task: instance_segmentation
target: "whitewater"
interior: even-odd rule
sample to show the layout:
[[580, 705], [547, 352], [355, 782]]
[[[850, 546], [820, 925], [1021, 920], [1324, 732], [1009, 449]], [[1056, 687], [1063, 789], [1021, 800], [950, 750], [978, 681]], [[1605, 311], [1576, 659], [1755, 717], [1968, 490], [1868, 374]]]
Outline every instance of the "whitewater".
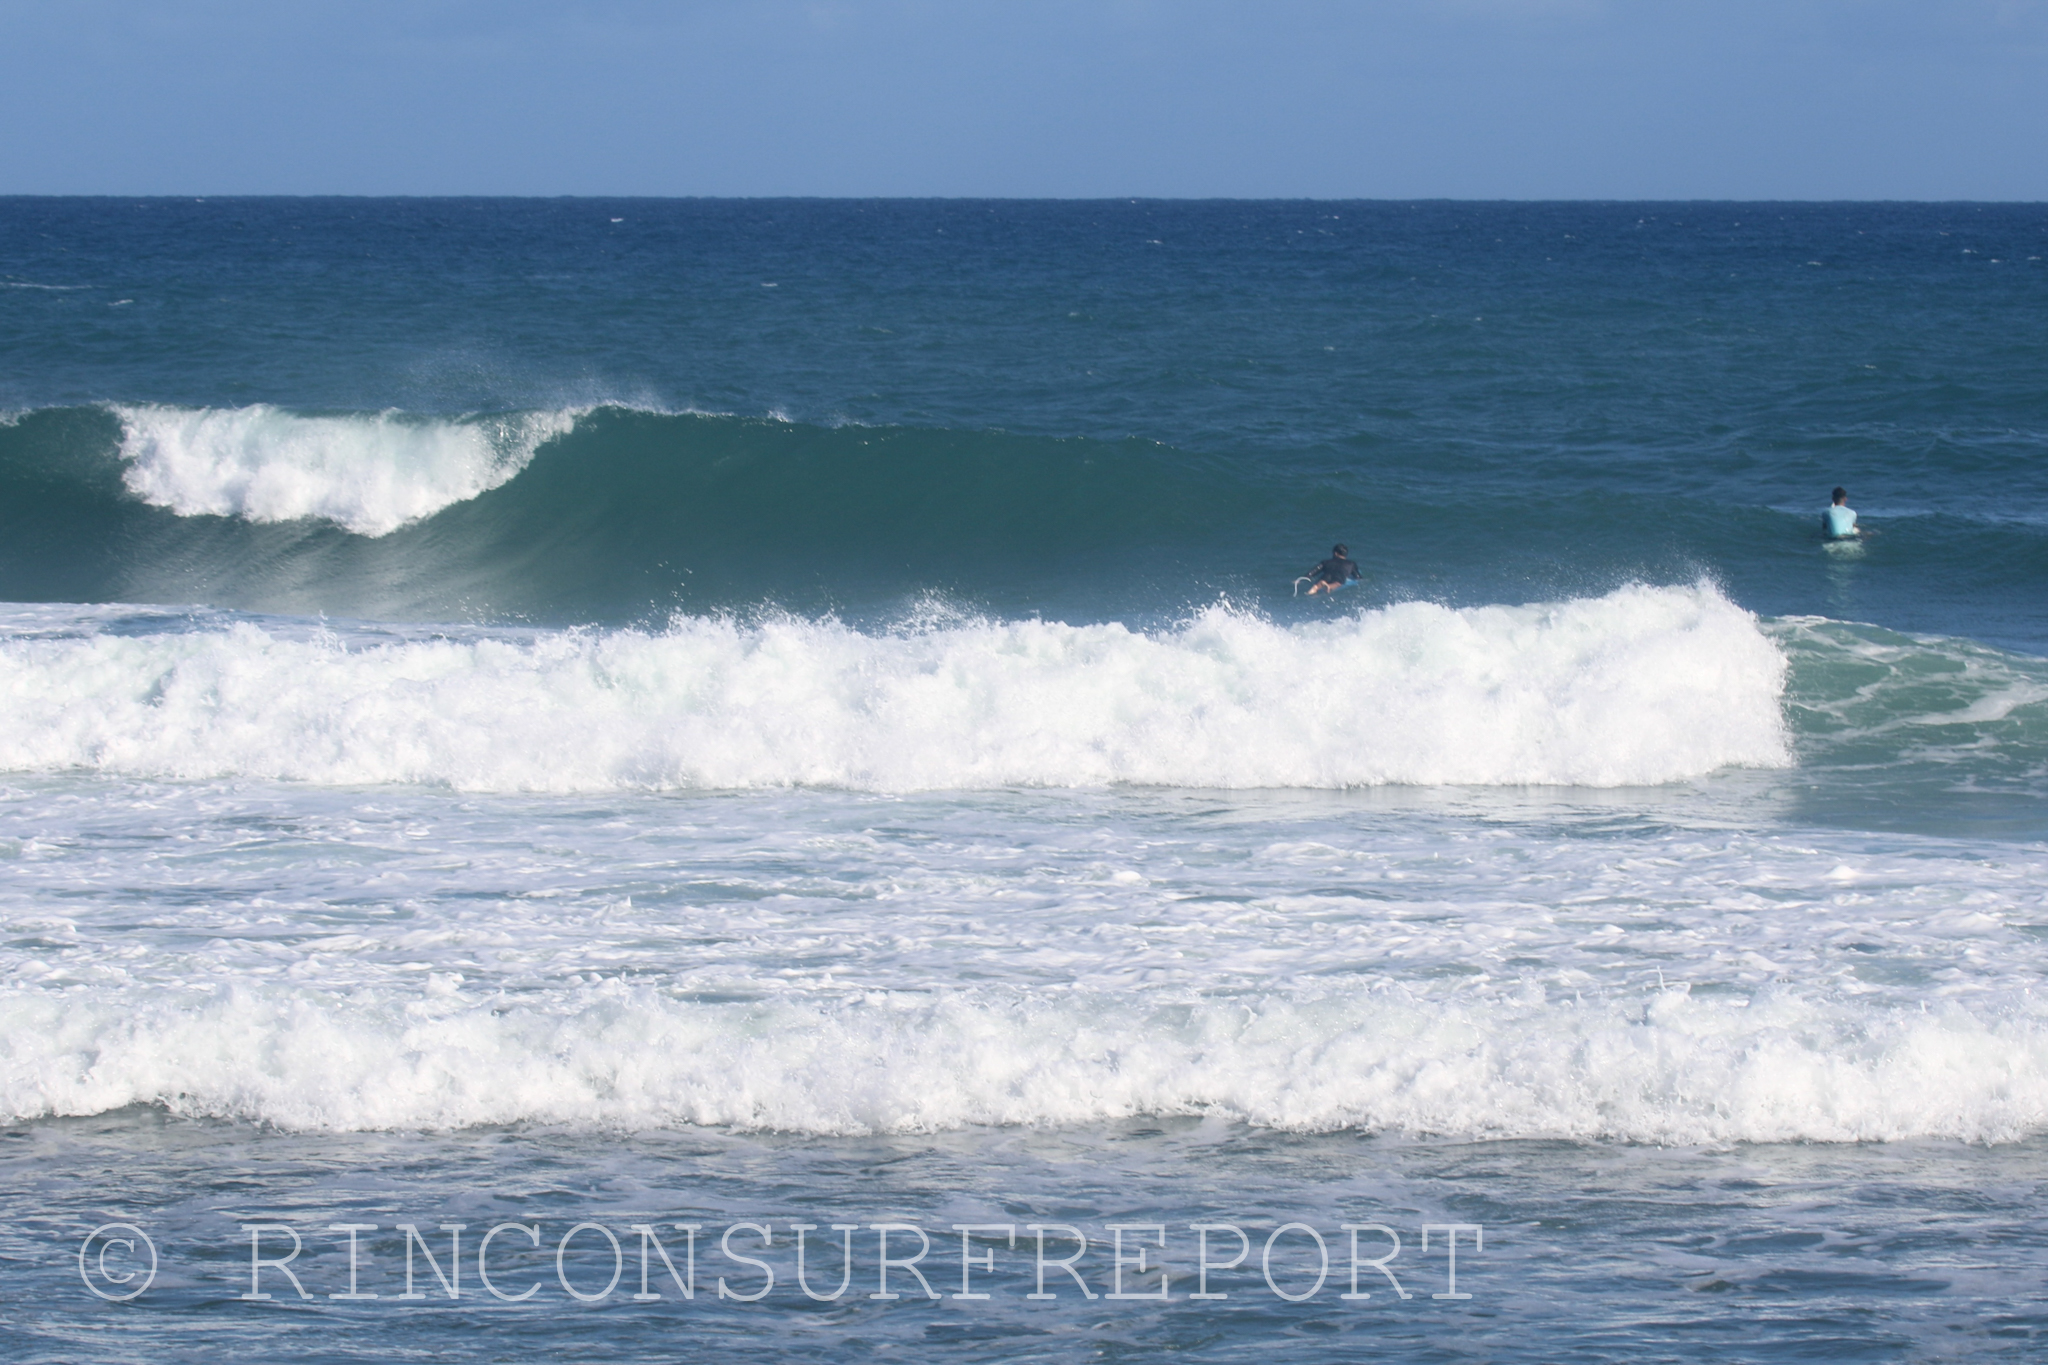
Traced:
[[2030, 798], [2041, 765], [2048, 672], [2015, 655], [1804, 620], [1763, 622], [1700, 583], [1513, 608], [1400, 603], [1289, 625], [1220, 605], [1155, 630], [963, 618], [930, 602], [886, 632], [794, 618], [676, 620], [663, 632], [353, 627], [146, 608], [19, 608], [0, 620], [0, 695], [17, 724], [0, 754], [10, 811], [0, 1107], [13, 1121], [148, 1108], [314, 1134], [560, 1124], [597, 1134], [662, 1128], [856, 1136], [1200, 1118], [1283, 1132], [1671, 1143], [2019, 1140], [2048, 1130], [2048, 1019], [2033, 987], [2048, 966], [2048, 862], [1977, 843], [1779, 827], [1817, 782], [1949, 784], [1960, 761]]
[[[1999, 916], [2040, 912], [2038, 893], [1986, 888], [1945, 869], [1962, 901], [1913, 920], [1864, 903], [1873, 870], [1772, 850], [1795, 874], [1783, 884], [1670, 906], [1558, 913], [1513, 894], [1475, 908], [1406, 906], [1373, 882], [1399, 883], [1403, 862], [1335, 844], [1261, 849], [1260, 860], [1364, 885], [1231, 901], [1163, 892], [1177, 881], [1151, 857], [1117, 870], [1064, 868], [1071, 909], [1039, 913], [1030, 928], [960, 906], [946, 935], [888, 891], [864, 913], [824, 913], [819, 923], [723, 905], [709, 919], [749, 944], [713, 963], [677, 968], [673, 953], [708, 925], [619, 898], [582, 913], [470, 915], [450, 931], [299, 923], [286, 947], [275, 935], [299, 918], [272, 904], [210, 913], [211, 953], [159, 939], [147, 962], [92, 951], [92, 919], [17, 918], [52, 943], [13, 958], [0, 1012], [11, 1043], [0, 1073], [0, 1105], [13, 1120], [117, 1112], [137, 1105], [313, 1132], [547, 1124], [604, 1132], [705, 1125], [812, 1135], [913, 1134], [988, 1125], [1088, 1125], [1135, 1117], [1228, 1119], [1266, 1129], [1671, 1143], [2022, 1139], [2048, 1124], [2048, 1012], [2031, 990], [2042, 955]], [[1877, 984], [1871, 966], [1932, 957], [1946, 964], [1944, 988], [1922, 993]], [[1807, 929], [1716, 928], [1713, 917], [1751, 915], [1792, 887]], [[1728, 848], [1659, 850], [1696, 878]], [[979, 897], [1021, 912], [1019, 889], [989, 872]], [[1141, 924], [1115, 933], [1074, 919], [1079, 910]], [[924, 982], [908, 981], [899, 956], [914, 941]], [[1557, 878], [1584, 893], [1598, 878], [1585, 867]], [[1627, 972], [1588, 959], [1600, 952], [1631, 954]]]
[[510, 639], [351, 641], [329, 631], [308, 640], [246, 621], [183, 633], [0, 640], [0, 690], [17, 722], [0, 741], [0, 771], [82, 770], [155, 777], [253, 776], [341, 784], [427, 782], [470, 791], [576, 791], [824, 786], [883, 791], [1123, 784], [1233, 788], [1443, 784], [1653, 785], [1736, 765], [1784, 766], [1790, 758], [1778, 705], [1786, 663], [1750, 617], [1709, 588], [1624, 590], [1595, 601], [1457, 611], [1418, 602], [1291, 629], [1221, 605], [1161, 632], [1043, 622], [962, 622], [871, 636], [831, 621], [678, 620], [663, 634], [570, 631]]

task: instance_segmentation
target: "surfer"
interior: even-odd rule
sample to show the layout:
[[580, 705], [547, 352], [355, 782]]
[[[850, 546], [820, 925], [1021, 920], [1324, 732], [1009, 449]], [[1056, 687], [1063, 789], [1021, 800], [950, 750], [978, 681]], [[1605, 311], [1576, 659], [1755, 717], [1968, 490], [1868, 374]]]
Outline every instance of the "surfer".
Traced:
[[1360, 571], [1355, 562], [1348, 557], [1348, 548], [1342, 543], [1333, 546], [1332, 557], [1321, 562], [1307, 575], [1311, 581], [1307, 590], [1309, 596], [1321, 592], [1332, 592], [1361, 577]]
[[1837, 486], [1832, 492], [1830, 506], [1824, 510], [1822, 524], [1824, 539], [1831, 541], [1857, 538], [1863, 534], [1857, 523], [1857, 514], [1846, 505], [1847, 494], [1845, 488]]

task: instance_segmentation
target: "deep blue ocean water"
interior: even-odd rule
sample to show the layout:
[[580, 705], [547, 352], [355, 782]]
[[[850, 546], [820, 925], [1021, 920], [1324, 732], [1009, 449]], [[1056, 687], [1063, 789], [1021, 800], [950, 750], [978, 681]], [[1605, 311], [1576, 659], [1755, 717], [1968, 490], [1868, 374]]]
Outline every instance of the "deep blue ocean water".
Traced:
[[[0, 1359], [105, 1359], [1214, 1359], [1575, 1361], [2038, 1358], [2048, 1337], [2048, 1000], [2048, 208], [2039, 205], [0, 199]], [[1295, 580], [1341, 539], [1364, 570], [1358, 587], [1309, 599]], [[1823, 544], [1819, 511], [1840, 483], [1869, 535]]]

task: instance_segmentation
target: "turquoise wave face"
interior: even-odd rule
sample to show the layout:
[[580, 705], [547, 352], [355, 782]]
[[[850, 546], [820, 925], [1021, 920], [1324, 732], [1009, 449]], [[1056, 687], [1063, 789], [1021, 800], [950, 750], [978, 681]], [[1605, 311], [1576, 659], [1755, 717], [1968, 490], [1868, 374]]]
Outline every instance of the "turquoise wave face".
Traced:
[[1910, 636], [1876, 627], [1812, 618], [1771, 622], [1767, 633], [1786, 652], [1789, 668], [1785, 710], [1804, 779], [1792, 808], [1824, 822], [1965, 836], [2040, 838], [2048, 829], [2041, 816], [2048, 797], [2048, 661], [1955, 638]]
[[[235, 609], [393, 620], [662, 623], [672, 614], [776, 609], [889, 621], [927, 600], [968, 612], [1159, 623], [1224, 599], [1293, 620], [1419, 598], [1459, 605], [1593, 596], [1629, 582], [1688, 584], [1704, 576], [1765, 615], [1817, 615], [2029, 643], [2048, 637], [2048, 523], [1951, 511], [1881, 519], [1878, 534], [1857, 546], [1822, 545], [1815, 513], [1637, 491], [1626, 477], [1551, 477], [1547, 492], [1516, 478], [1459, 480], [1391, 452], [1305, 453], [1298, 462], [1192, 452], [1151, 442], [803, 423], [606, 407], [464, 416], [110, 405], [33, 411], [0, 430], [0, 598], [23, 601], [206, 603]], [[1341, 537], [1366, 569], [1365, 589], [1335, 602], [1295, 600], [1291, 581]]]

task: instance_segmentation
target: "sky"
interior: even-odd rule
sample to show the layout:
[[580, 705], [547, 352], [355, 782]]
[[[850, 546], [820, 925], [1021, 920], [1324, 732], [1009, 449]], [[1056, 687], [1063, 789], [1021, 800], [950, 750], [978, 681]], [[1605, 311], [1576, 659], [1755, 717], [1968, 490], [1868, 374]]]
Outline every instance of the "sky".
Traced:
[[2048, 0], [936, 0], [0, 0], [0, 194], [383, 194], [1601, 199], [2048, 199]]

